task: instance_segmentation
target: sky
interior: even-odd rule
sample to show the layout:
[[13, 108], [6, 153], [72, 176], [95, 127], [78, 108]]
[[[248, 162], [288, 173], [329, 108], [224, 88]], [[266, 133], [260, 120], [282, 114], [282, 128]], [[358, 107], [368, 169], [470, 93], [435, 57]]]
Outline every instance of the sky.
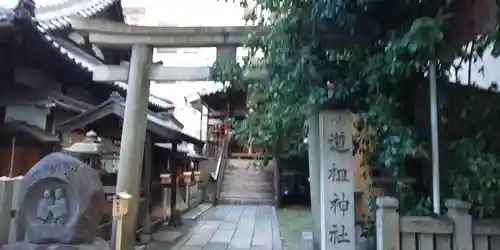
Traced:
[[0, 7], [9, 8], [13, 8], [18, 2], [18, 0], [1, 0], [0, 3]]
[[[241, 26], [245, 24], [243, 20], [243, 10], [238, 4], [231, 1], [219, 0], [164, 0], [160, 1], [154, 0], [123, 0], [122, 4], [124, 8], [129, 7], [146, 7], [146, 16], [145, 20], [141, 21], [141, 25], [158, 25], [159, 22], [174, 26]], [[195, 82], [197, 83], [190, 82], [186, 83], [166, 84], [160, 84], [152, 83], [151, 92], [156, 95], [167, 98], [175, 102], [178, 106], [184, 101], [184, 97], [200, 92], [204, 88], [213, 88], [213, 83]], [[216, 48], [201, 48], [197, 54], [185, 54], [181, 53], [162, 56], [156, 54], [154, 60], [158, 61], [160, 60], [167, 66], [211, 66], [215, 60]]]
[[125, 7], [130, 6], [137, 6], [146, 7], [148, 16], [152, 18], [159, 18], [174, 25], [187, 26], [225, 26], [244, 25], [244, 22], [241, 18], [243, 14], [243, 11], [237, 3], [233, 3], [233, 1], [219, 0], [164, 0], [160, 1], [154, 0], [123, 0], [121, 4]]
[[[124, 8], [129, 7], [146, 7], [146, 12], [144, 20], [139, 21], [141, 25], [147, 25], [156, 26], [161, 22], [162, 25], [182, 26], [241, 26], [245, 25], [243, 18], [244, 9], [232, 1], [216, 0], [123, 0], [122, 4]], [[212, 82], [179, 82], [175, 83], [152, 83], [151, 88], [151, 93], [157, 96], [166, 98], [174, 102], [176, 107], [175, 114], [176, 118], [184, 124], [184, 132], [198, 137], [200, 133], [200, 113], [196, 111], [186, 103], [186, 97], [195, 95], [205, 89], [210, 92], [215, 89], [220, 88], [220, 84], [216, 84]], [[154, 61], [162, 61], [165, 66], [211, 66], [215, 60], [216, 56], [216, 52], [215, 48], [201, 48], [194, 51], [190, 50], [197, 53], [155, 54]], [[237, 54], [241, 56], [244, 52], [240, 49]]]

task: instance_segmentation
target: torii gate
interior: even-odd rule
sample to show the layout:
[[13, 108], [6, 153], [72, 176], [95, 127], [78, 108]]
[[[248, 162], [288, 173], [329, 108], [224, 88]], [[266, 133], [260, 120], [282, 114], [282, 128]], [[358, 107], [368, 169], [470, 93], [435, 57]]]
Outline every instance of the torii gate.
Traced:
[[[261, 32], [259, 27], [159, 27], [135, 26], [108, 21], [72, 18], [72, 26], [75, 31], [89, 36], [90, 42], [98, 45], [112, 47], [132, 47], [130, 65], [98, 66], [94, 71], [94, 81], [127, 81], [128, 88], [121, 140], [119, 170], [117, 180], [117, 192], [126, 192], [132, 195], [131, 203], [128, 212], [123, 219], [123, 230], [120, 244], [124, 250], [133, 250], [135, 243], [135, 228], [137, 217], [142, 161], [146, 131], [146, 118], [149, 92], [151, 80], [162, 82], [189, 81], [204, 81], [210, 79], [210, 67], [164, 67], [160, 65], [152, 64], [153, 48], [158, 47], [217, 47], [217, 59], [230, 60], [236, 60], [236, 49], [243, 44], [251, 32]], [[262, 72], [254, 76], [250, 73], [248, 77], [262, 77]], [[116, 221], [113, 221], [113, 232], [116, 228]]]

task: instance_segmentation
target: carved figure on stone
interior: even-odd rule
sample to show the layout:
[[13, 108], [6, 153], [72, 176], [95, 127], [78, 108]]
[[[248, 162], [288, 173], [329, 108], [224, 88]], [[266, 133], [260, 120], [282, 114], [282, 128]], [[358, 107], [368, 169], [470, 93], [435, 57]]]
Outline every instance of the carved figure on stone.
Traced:
[[58, 152], [47, 155], [31, 168], [21, 183], [18, 195], [18, 211], [16, 215], [16, 227], [21, 239], [25, 239], [27, 244], [85, 244], [94, 242], [98, 226], [105, 208], [105, 200], [102, 183], [96, 170], [79, 160], [67, 154]]
[[50, 189], [46, 189], [43, 194], [42, 198], [39, 202], [37, 208], [37, 216], [38, 218], [41, 222], [43, 224], [47, 223], [52, 216], [51, 208], [53, 204], [53, 202], [52, 193]]
[[61, 225], [65, 223], [68, 212], [66, 201], [66, 199], [64, 196], [64, 192], [62, 188], [57, 188], [54, 193], [55, 197], [54, 204], [51, 208], [51, 210], [53, 217], [53, 223], [57, 225]]

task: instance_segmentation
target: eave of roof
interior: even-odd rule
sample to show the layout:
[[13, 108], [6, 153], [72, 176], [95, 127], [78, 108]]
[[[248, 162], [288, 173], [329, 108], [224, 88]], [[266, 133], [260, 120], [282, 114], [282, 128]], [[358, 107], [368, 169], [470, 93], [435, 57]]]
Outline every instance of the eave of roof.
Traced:
[[[33, 18], [44, 31], [52, 31], [71, 27], [71, 22], [69, 18], [71, 16], [77, 15], [86, 18], [92, 17], [107, 9], [120, 0], [54, 0], [53, 2], [43, 5], [38, 5], [35, 10], [35, 17]], [[10, 19], [14, 10], [12, 9], [0, 8], [0, 21], [4, 21]]]
[[60, 143], [60, 139], [56, 136], [35, 126], [29, 124], [25, 122], [10, 119], [6, 121], [5, 120], [5, 125], [9, 128], [15, 131], [17, 131], [31, 135], [32, 137], [40, 142], [44, 143], [53, 144], [58, 144]]
[[[185, 155], [193, 160], [206, 160], [209, 159], [205, 156], [201, 155], [197, 153], [193, 150], [185, 145], [181, 144], [180, 143], [177, 147], [177, 152], [180, 153], [187, 154]], [[155, 143], [154, 145], [158, 147], [166, 149], [170, 151], [172, 150], [172, 144], [170, 143]]]
[[[83, 123], [90, 124], [108, 115], [113, 114], [124, 120], [124, 114], [125, 104], [121, 101], [113, 99], [110, 99], [90, 111], [83, 113], [67, 121], [63, 122], [57, 126], [57, 131], [64, 132], [71, 131], [81, 127]], [[205, 143], [198, 139], [183, 133], [181, 128], [178, 127], [170, 121], [161, 118], [148, 111], [147, 118], [148, 123], [147, 130], [159, 136], [164, 137], [164, 139], [174, 141], [182, 141], [201, 146]]]

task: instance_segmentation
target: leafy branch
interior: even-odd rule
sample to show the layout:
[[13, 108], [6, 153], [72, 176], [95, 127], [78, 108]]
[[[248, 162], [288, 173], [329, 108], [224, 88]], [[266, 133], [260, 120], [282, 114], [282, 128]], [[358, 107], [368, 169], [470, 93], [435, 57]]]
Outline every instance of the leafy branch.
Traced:
[[[449, 76], [462, 67], [462, 63], [472, 61], [482, 57], [490, 47], [493, 55], [500, 54], [499, 27], [478, 36], [469, 48], [458, 46], [445, 35], [450, 24], [451, 8], [449, 0], [402, 1], [395, 0], [329, 1], [277, 0], [257, 0], [256, 11], [247, 17], [256, 24], [264, 26], [267, 32], [265, 36], [252, 36], [246, 45], [251, 50], [243, 65], [223, 67], [216, 63], [214, 67], [218, 81], [231, 81], [231, 86], [245, 89], [249, 100], [249, 111], [244, 121], [234, 125], [240, 140], [262, 146], [266, 154], [303, 153], [307, 145], [303, 143], [307, 129], [305, 121], [313, 108], [320, 104], [336, 108], [340, 107], [348, 109], [358, 114], [357, 130], [365, 131], [357, 143], [364, 144], [357, 149], [365, 156], [364, 162], [368, 170], [383, 169], [397, 179], [408, 174], [411, 168], [430, 169], [429, 151], [430, 131], [428, 123], [420, 122], [422, 111], [416, 111], [416, 105], [426, 95], [421, 93], [428, 85], [427, 72], [430, 59], [437, 61], [438, 81], [439, 86], [457, 85], [449, 81]], [[442, 87], [440, 93], [441, 128], [450, 130], [444, 134], [446, 149], [441, 152], [451, 158], [461, 159], [460, 167], [443, 166], [443, 171], [451, 174], [446, 177], [444, 191], [447, 198], [456, 197], [471, 200], [476, 206], [476, 215], [489, 216], [496, 213], [488, 207], [500, 198], [489, 194], [492, 187], [498, 188], [491, 176], [500, 179], [500, 160], [496, 154], [497, 143], [490, 142], [480, 151], [474, 147], [464, 147], [478, 136], [478, 130], [495, 139], [493, 132], [484, 127], [479, 127], [475, 116], [467, 114], [464, 121], [459, 114], [472, 105], [463, 99], [457, 102], [446, 102], [446, 98], [455, 95], [455, 91]], [[417, 191], [412, 193], [410, 184], [398, 180], [396, 195], [405, 211], [411, 213], [427, 213], [429, 191], [424, 179]], [[266, 79], [248, 80], [243, 78], [244, 71], [255, 68], [257, 57], [258, 65], [264, 67], [269, 74]], [[472, 183], [467, 187], [474, 187], [473, 195], [467, 195], [467, 190], [459, 188], [457, 181]], [[464, 132], [456, 127], [457, 122], [477, 129]], [[480, 119], [496, 119], [500, 112], [492, 112]], [[333, 86], [331, 98], [326, 98], [326, 90], [329, 85]], [[468, 91], [472, 96], [483, 95], [469, 87]], [[483, 169], [471, 175], [471, 169]], [[491, 175], [482, 179], [478, 173]], [[247, 2], [241, 2], [242, 6], [248, 6]]]

